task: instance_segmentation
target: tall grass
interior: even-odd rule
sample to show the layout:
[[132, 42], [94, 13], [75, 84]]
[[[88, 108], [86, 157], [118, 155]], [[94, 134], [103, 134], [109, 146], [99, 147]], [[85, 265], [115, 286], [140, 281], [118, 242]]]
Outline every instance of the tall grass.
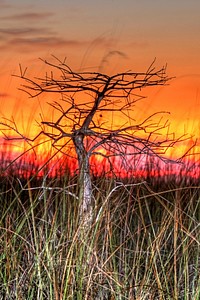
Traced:
[[0, 299], [49, 299], [53, 300], [76, 299], [132, 299], [140, 300], [155, 299], [173, 299], [196, 300], [200, 298], [200, 256], [200, 186], [182, 184], [177, 185], [172, 181], [152, 181], [120, 180], [103, 177], [94, 178], [94, 192], [96, 203], [93, 225], [83, 237], [78, 219], [77, 182], [76, 178], [68, 175], [58, 178], [20, 178], [13, 175], [1, 176], [0, 211]]

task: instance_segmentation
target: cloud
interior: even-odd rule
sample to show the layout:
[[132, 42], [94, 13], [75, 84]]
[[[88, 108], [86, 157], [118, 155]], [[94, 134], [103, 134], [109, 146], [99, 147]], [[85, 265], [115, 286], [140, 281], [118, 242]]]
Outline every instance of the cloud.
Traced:
[[[15, 47], [23, 46], [22, 52], [28, 48], [24, 46], [33, 45], [38, 45], [38, 47], [45, 46], [43, 45], [51, 42], [53, 36], [57, 34], [52, 30], [50, 26], [47, 28], [47, 24], [46, 19], [56, 15], [52, 12], [44, 12], [30, 11], [30, 8], [28, 11], [24, 12], [5, 15], [5, 12], [0, 19], [1, 22], [0, 27], [0, 49], [5, 51], [9, 49], [12, 51], [19, 50]], [[5, 4], [6, 1], [0, 0], [0, 7]], [[58, 44], [62, 42], [58, 40]]]
[[[54, 27], [55, 22], [52, 21], [52, 16], [56, 18], [56, 14], [53, 12], [44, 12], [30, 11], [30, 8], [24, 12], [18, 13], [14, 13], [6, 16], [4, 15], [1, 19], [2, 23], [0, 27], [0, 50], [5, 51], [9, 50], [11, 52], [25, 52], [46, 50], [49, 46], [49, 51], [56, 49], [60, 47], [69, 47], [73, 48], [84, 47], [91, 49], [96, 48], [109, 47], [113, 47], [116, 41], [107, 38], [103, 36], [97, 37], [96, 39], [92, 40], [83, 39], [79, 32], [77, 36], [71, 36], [71, 31], [65, 33], [65, 36], [59, 35], [59, 31], [58, 33], [56, 27]], [[2, 0], [0, 0], [0, 3], [3, 3]], [[7, 21], [2, 21], [2, 19]], [[59, 23], [59, 21], [54, 20]]]
[[50, 37], [45, 37], [27, 38], [22, 38], [12, 39], [11, 43], [15, 45], [34, 45], [34, 44], [38, 46], [39, 45], [68, 45], [75, 46], [80, 44], [82, 43], [75, 40], [67, 40], [60, 38], [52, 36]]
[[83, 46], [87, 48], [94, 47], [103, 48], [106, 46], [112, 46], [114, 42], [115, 41], [104, 38], [96, 39], [92, 41], [88, 40], [72, 39], [62, 38], [55, 35], [51, 35], [47, 36], [43, 35], [45, 36], [25, 37], [19, 37], [10, 39], [7, 43], [7, 47], [11, 48], [11, 47], [16, 50], [23, 51], [27, 50], [31, 47], [31, 50], [41, 50], [41, 49], [49, 47], [49, 48], [53, 47], [57, 48], [62, 47], [81, 47]]
[[32, 12], [25, 12], [27, 13], [16, 14], [3, 17], [1, 18], [4, 19], [18, 21], [34, 21], [43, 20], [52, 16], [54, 16], [54, 13], [48, 12], [44, 13]]
[[50, 48], [55, 47], [53, 48], [66, 47], [79, 47], [89, 43], [86, 41], [75, 39], [70, 39], [60, 37], [55, 33], [49, 29], [40, 27], [36, 28], [28, 27], [24, 28], [16, 28], [10, 27], [12, 28], [8, 28], [0, 29], [0, 50], [4, 50], [9, 49], [9, 51], [15, 51], [22, 52], [31, 50], [38, 51], [48, 47]]
[[[53, 27], [48, 26], [48, 29], [44, 19], [55, 14], [52, 13], [47, 13], [25, 12], [27, 13], [16, 14], [5, 18], [9, 19], [13, 22], [9, 22], [5, 28], [5, 25], [0, 27], [0, 50], [4, 51], [8, 50], [12, 52], [21, 52], [40, 51], [49, 48], [50, 52], [52, 49], [57, 49], [60, 47], [72, 47], [76, 48], [81, 47], [85, 47], [89, 49], [107, 47], [112, 47], [117, 42], [113, 39], [109, 39], [103, 36], [99, 36], [93, 40], [82, 39], [79, 35], [76, 37], [71, 37], [70, 32], [63, 37], [56, 32]], [[18, 19], [23, 22], [17, 22]], [[44, 21], [44, 25], [40, 22]], [[24, 26], [25, 22], [27, 24]]]
[[85, 42], [71, 39], [68, 40], [53, 36], [48, 36], [50, 37], [43, 37], [23, 38], [15, 38], [10, 40], [8, 45], [9, 47], [11, 46], [18, 49], [20, 51], [25, 51], [30, 48], [36, 50], [41, 50], [42, 48], [53, 47], [61, 47], [65, 46], [72, 47], [80, 46], [84, 44], [85, 44]]
[[57, 39], [53, 36], [56, 35], [51, 29], [42, 27], [19, 27], [9, 26], [11, 27], [4, 28], [0, 28], [0, 49], [2, 50], [11, 49], [16, 50], [16, 47], [21, 46], [25, 46], [36, 44], [40, 47], [40, 46], [45, 44], [50, 43], [51, 40], [55, 40]]
[[[3, 42], [0, 46], [0, 50], [3, 51], [7, 51], [9, 48], [9, 52], [20, 53], [30, 53], [30, 51], [41, 51], [46, 50], [51, 51], [55, 49], [63, 48], [64, 47], [76, 48], [84, 47], [84, 49], [90, 49], [91, 45], [93, 45], [93, 42], [89, 40], [70, 39], [66, 39], [51, 35], [53, 36], [35, 37], [29, 38], [22, 37], [12, 38]], [[101, 42], [99, 41], [95, 43], [95, 49], [101, 49], [110, 44], [112, 45], [112, 41], [110, 42], [107, 40], [102, 40]]]
[[18, 35], [18, 36], [20, 35], [33, 34], [44, 33], [42, 34], [46, 33], [47, 34], [52, 33], [49, 29], [45, 28], [33, 28], [29, 27], [25, 28], [24, 27], [22, 28], [4, 28], [0, 29], [0, 34], [2, 34], [6, 36], [6, 35], [9, 36], [15, 35], [14, 36]]

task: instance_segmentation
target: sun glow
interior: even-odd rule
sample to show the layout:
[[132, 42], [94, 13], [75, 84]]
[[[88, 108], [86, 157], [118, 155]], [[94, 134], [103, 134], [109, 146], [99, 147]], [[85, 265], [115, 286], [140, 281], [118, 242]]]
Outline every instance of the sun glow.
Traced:
[[[153, 152], [142, 155], [135, 155], [129, 151], [129, 144], [124, 150], [124, 156], [114, 151], [110, 151], [109, 147], [100, 145], [95, 149], [90, 159], [91, 169], [95, 174], [100, 175], [103, 173], [110, 174], [117, 174], [122, 177], [129, 176], [146, 176], [150, 174], [154, 176], [161, 174], [178, 173], [183, 172], [183, 167], [176, 164], [177, 161], [186, 162], [187, 166], [196, 166], [189, 169], [193, 171], [186, 171], [192, 176], [198, 174], [199, 158], [200, 148], [199, 141], [194, 137], [190, 137], [194, 131], [199, 133], [199, 124], [195, 118], [195, 125], [188, 121], [186, 125], [178, 121], [171, 121], [171, 116], [164, 108], [163, 101], [166, 104], [167, 97], [171, 96], [169, 88], [165, 96], [161, 95], [162, 103], [154, 105], [156, 100], [156, 87], [153, 87], [153, 94], [150, 93], [150, 99], [142, 98], [143, 90], [139, 91], [137, 95], [132, 95], [124, 98], [122, 93], [113, 106], [113, 102], [107, 96], [102, 104], [103, 109], [96, 112], [93, 119], [93, 126], [98, 134], [107, 135], [112, 131], [134, 136], [136, 141], [139, 137], [157, 143], [159, 140], [164, 142], [157, 153], [162, 157], [161, 161], [156, 154], [153, 160], [152, 157]], [[0, 148], [3, 159], [8, 164], [9, 160], [23, 161], [23, 170], [30, 168], [35, 168], [35, 172], [39, 174], [48, 170], [49, 174], [55, 174], [59, 171], [64, 173], [67, 168], [73, 173], [77, 172], [78, 167], [76, 154], [72, 140], [70, 140], [70, 135], [73, 131], [81, 127], [87, 114], [92, 109], [94, 102], [94, 96], [92, 92], [88, 94], [84, 90], [79, 93], [73, 92], [66, 95], [61, 90], [57, 93], [49, 93], [45, 96], [41, 95], [32, 99], [27, 99], [27, 95], [19, 93], [16, 102], [12, 98], [13, 111], [13, 115], [10, 120], [3, 118], [3, 122], [9, 125], [7, 129], [0, 128], [6, 137], [12, 137], [9, 141], [1, 140]], [[70, 117], [61, 119], [60, 128], [68, 134], [55, 141], [52, 140], [52, 134], [59, 136], [61, 132], [59, 128], [49, 126], [58, 120], [65, 110], [70, 112]], [[121, 110], [120, 107], [132, 100], [128, 97], [135, 97], [136, 101], [133, 104], [132, 110]], [[86, 148], [91, 143], [90, 147], [95, 142], [99, 143], [96, 137], [92, 141], [86, 140], [85, 145]], [[42, 131], [46, 133], [46, 137], [42, 134], [34, 141], [30, 141]], [[116, 90], [112, 96], [116, 96]], [[18, 98], [21, 99], [18, 106]], [[147, 154], [150, 154], [149, 159]], [[177, 139], [176, 143], [173, 142]]]
[[[33, 117], [29, 117], [23, 122], [28, 122], [25, 127], [21, 119], [13, 120], [8, 131], [2, 130], [5, 135], [11, 137], [11, 140], [4, 139], [2, 134], [0, 146], [0, 150], [2, 154], [3, 167], [6, 171], [11, 161], [15, 161], [15, 168], [18, 170], [17, 162], [21, 169], [20, 173], [29, 174], [37, 173], [39, 175], [46, 173], [50, 176], [54, 176], [57, 174], [63, 174], [68, 170], [71, 174], [75, 174], [78, 169], [77, 159], [73, 143], [64, 138], [60, 140], [58, 144], [53, 145], [50, 138], [41, 135], [33, 142], [25, 138], [33, 138], [40, 132], [42, 127], [33, 120]], [[145, 177], [151, 175], [157, 177], [161, 175], [180, 174], [198, 178], [199, 174], [200, 148], [199, 142], [195, 139], [183, 134], [179, 141], [169, 147], [163, 148], [161, 155], [167, 163], [165, 163], [157, 158], [152, 159], [141, 155], [132, 156], [126, 155], [120, 158], [116, 153], [112, 153], [107, 149], [100, 146], [96, 149], [90, 159], [91, 167], [92, 172], [97, 175], [106, 174], [110, 176], [117, 174], [122, 177], [133, 176]], [[133, 126], [138, 111], [136, 107], [129, 125], [125, 122], [128, 118], [123, 117], [118, 113], [112, 114], [110, 119], [107, 112], [104, 114], [97, 114], [94, 120], [98, 123], [100, 132], [107, 128], [118, 129], [125, 127]], [[172, 130], [171, 123], [169, 128], [165, 126], [158, 131], [161, 139], [170, 138], [173, 140], [173, 135], [168, 132]], [[47, 115], [43, 113], [42, 120], [56, 120], [60, 115], [51, 107]], [[158, 114], [150, 118], [148, 122], [152, 125], [162, 123], [167, 124], [165, 120]], [[126, 130], [137, 137], [148, 137], [148, 133], [137, 131], [137, 129], [132, 128]], [[181, 161], [186, 163], [185, 167], [174, 162]], [[73, 128], [73, 120], [68, 124], [69, 128]], [[16, 136], [16, 127], [21, 136]], [[177, 136], [179, 133], [175, 131]], [[48, 132], [53, 132], [53, 129]], [[173, 124], [175, 130], [176, 128]]]
[[[199, 145], [191, 149], [191, 155], [187, 156], [178, 163], [176, 162], [183, 156], [187, 149], [192, 145], [192, 141], [191, 141], [168, 150], [165, 156], [166, 161], [161, 160], [154, 156], [150, 157], [143, 155], [119, 157], [116, 152], [114, 156], [105, 149], [100, 147], [95, 151], [90, 160], [91, 170], [95, 175], [100, 176], [103, 174], [107, 176], [132, 177], [140, 177], [145, 178], [148, 176], [152, 176], [156, 178], [160, 176], [174, 176], [179, 177], [176, 175], [194, 178], [198, 179], [200, 175], [200, 159], [199, 155], [195, 154], [200, 149]], [[39, 176], [47, 175], [48, 176], [60, 176], [69, 171], [71, 175], [75, 175], [78, 171], [78, 165], [75, 151], [71, 149], [71, 151], [65, 151], [52, 147], [52, 142], [48, 142], [41, 138], [39, 142], [31, 145], [24, 141], [13, 140], [7, 141], [1, 138], [0, 149], [2, 155], [1, 172], [9, 172], [9, 168], [11, 167], [12, 171], [27, 177], [34, 175]]]

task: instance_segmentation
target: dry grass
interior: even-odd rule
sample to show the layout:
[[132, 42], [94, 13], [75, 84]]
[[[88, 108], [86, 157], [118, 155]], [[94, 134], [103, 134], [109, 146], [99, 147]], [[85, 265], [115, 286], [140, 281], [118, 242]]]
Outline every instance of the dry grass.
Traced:
[[199, 256], [200, 250], [200, 188], [196, 186], [177, 185], [172, 182], [155, 184], [150, 182], [132, 182], [128, 180], [119, 181], [103, 177], [94, 179], [94, 193], [96, 201], [96, 206], [93, 225], [83, 237], [77, 217], [78, 203], [75, 196], [77, 192], [76, 179], [68, 176], [58, 179], [41, 180], [33, 178], [29, 181], [24, 179], [20, 182], [15, 176], [1, 177], [0, 212], [0, 299], [54, 299], [58, 300], [71, 299], [128, 299], [132, 300], [163, 299], [174, 299], [197, 300], [200, 296], [200, 281], [199, 274], [200, 260]]

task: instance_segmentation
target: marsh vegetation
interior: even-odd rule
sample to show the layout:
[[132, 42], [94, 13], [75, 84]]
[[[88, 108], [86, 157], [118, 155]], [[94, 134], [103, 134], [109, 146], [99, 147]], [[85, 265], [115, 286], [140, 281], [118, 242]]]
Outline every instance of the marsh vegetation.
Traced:
[[45, 176], [41, 177], [33, 176], [26, 178], [12, 172], [1, 176], [0, 210], [0, 299], [60, 299], [135, 299], [139, 300], [146, 299], [187, 299], [198, 300], [200, 295], [200, 279], [199, 274], [200, 260], [199, 256], [200, 250], [200, 189], [197, 181], [193, 180], [185, 182], [183, 177], [177, 185], [173, 177], [166, 180], [159, 178], [147, 178], [142, 180], [135, 178], [124, 179], [101, 176], [92, 178], [92, 188], [97, 203], [90, 229], [82, 236], [78, 219], [79, 203], [76, 196], [78, 192], [77, 177], [68, 175], [53, 177]]

